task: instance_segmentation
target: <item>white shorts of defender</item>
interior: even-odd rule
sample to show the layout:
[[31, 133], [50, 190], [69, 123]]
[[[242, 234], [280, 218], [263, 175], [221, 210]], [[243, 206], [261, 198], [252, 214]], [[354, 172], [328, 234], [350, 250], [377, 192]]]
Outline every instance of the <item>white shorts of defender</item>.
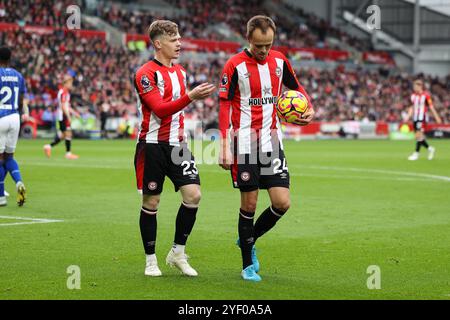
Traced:
[[14, 153], [16, 148], [17, 143], [20, 129], [20, 115], [16, 113], [0, 118], [0, 153]]

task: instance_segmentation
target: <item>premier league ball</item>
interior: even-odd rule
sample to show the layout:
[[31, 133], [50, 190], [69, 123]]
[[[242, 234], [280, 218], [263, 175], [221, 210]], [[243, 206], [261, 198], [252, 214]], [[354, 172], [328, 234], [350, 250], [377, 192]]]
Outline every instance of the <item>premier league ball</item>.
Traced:
[[288, 123], [298, 124], [304, 112], [306, 112], [308, 108], [308, 101], [306, 97], [301, 93], [297, 91], [291, 90], [283, 93], [278, 99], [276, 109], [277, 109], [277, 113], [280, 119]]

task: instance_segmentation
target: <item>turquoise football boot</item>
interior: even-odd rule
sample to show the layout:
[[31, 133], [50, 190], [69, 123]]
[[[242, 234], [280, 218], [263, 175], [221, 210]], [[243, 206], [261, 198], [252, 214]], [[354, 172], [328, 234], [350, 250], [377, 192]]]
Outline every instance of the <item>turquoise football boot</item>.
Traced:
[[256, 272], [253, 264], [251, 265], [250, 265], [243, 270], [242, 269], [241, 275], [244, 280], [258, 282], [262, 280], [261, 278]]

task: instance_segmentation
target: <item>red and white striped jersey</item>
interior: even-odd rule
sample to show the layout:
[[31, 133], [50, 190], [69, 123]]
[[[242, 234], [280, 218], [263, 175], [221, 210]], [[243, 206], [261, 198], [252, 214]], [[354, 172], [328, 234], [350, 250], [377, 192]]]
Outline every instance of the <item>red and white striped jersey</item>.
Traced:
[[427, 113], [430, 106], [432, 106], [432, 100], [429, 94], [425, 92], [421, 94], [418, 94], [414, 93], [411, 95], [411, 99], [413, 110], [413, 121], [426, 121], [427, 119]]
[[[168, 67], [163, 65], [158, 61], [154, 59], [141, 66], [136, 73], [134, 82], [138, 101], [138, 108], [142, 118], [138, 137], [138, 141], [143, 141], [156, 144], [161, 143], [167, 143], [173, 146], [179, 146], [181, 142], [185, 140], [184, 129], [184, 115], [183, 110], [160, 118], [155, 113], [155, 106], [151, 104], [156, 100], [145, 101], [146, 96], [151, 96], [157, 93], [163, 99], [158, 102], [154, 102], [160, 104], [174, 101], [186, 96], [186, 72], [184, 68], [177, 64]], [[188, 99], [187, 103], [191, 102]]]
[[57, 109], [56, 113], [57, 119], [58, 121], [62, 121], [64, 116], [63, 110], [63, 106], [67, 103], [69, 108], [70, 106], [70, 94], [68, 90], [65, 88], [63, 87], [59, 89], [57, 96]]
[[251, 154], [252, 134], [257, 134], [261, 152], [273, 152], [272, 138], [277, 139], [283, 149], [280, 121], [277, 116], [275, 107], [278, 99], [282, 92], [283, 84], [290, 89], [302, 92], [310, 102], [309, 97], [297, 79], [295, 73], [288, 60], [281, 52], [270, 50], [267, 58], [263, 61], [256, 60], [247, 49], [229, 59], [223, 70], [219, 92], [221, 111], [219, 125], [223, 137], [227, 136], [225, 132], [229, 129], [230, 115], [223, 112], [230, 112], [228, 104], [231, 103], [231, 131], [237, 139], [238, 154]]

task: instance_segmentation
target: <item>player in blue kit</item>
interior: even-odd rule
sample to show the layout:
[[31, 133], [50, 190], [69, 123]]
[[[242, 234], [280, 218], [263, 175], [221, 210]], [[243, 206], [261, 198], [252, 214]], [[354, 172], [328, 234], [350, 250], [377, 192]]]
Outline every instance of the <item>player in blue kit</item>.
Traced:
[[20, 207], [24, 204], [26, 197], [25, 187], [20, 172], [19, 167], [14, 157], [20, 129], [20, 114], [28, 115], [26, 103], [24, 105], [24, 95], [26, 91], [25, 81], [22, 75], [14, 69], [9, 67], [11, 56], [11, 50], [6, 47], [0, 47], [0, 206], [5, 206], [7, 203], [4, 191], [4, 182], [6, 174], [9, 172], [16, 184], [17, 194], [17, 202]]

